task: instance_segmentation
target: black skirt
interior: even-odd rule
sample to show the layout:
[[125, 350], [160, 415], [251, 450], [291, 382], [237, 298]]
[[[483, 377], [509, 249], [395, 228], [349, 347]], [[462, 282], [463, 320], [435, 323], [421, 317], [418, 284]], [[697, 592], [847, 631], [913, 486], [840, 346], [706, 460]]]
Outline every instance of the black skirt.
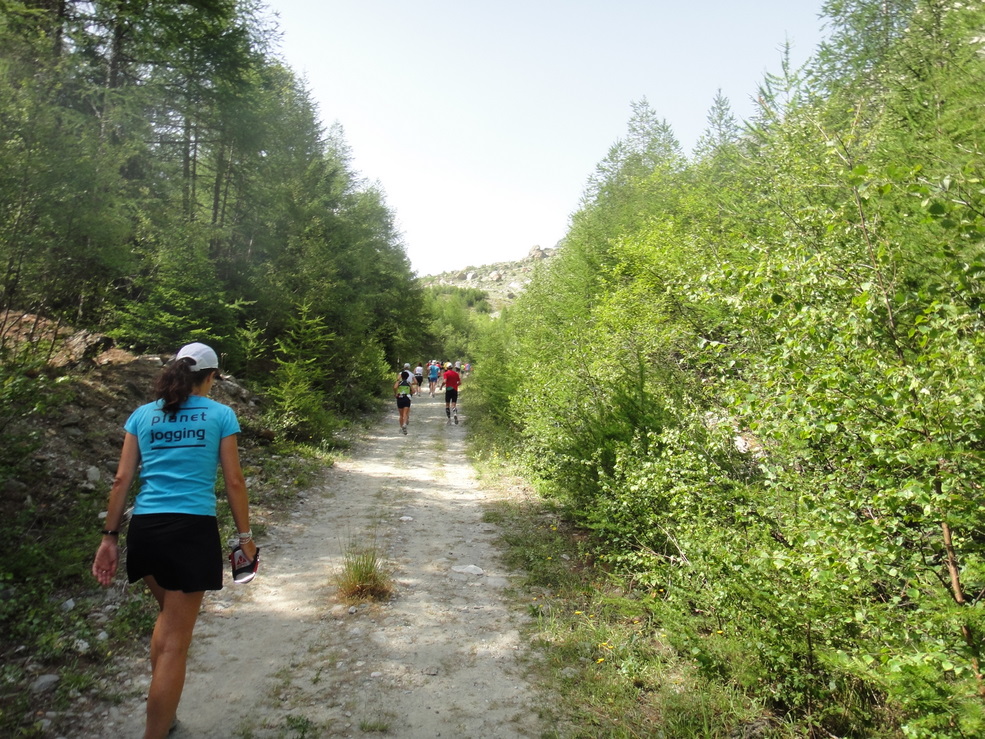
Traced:
[[221, 543], [216, 517], [175, 513], [132, 515], [127, 534], [127, 574], [130, 584], [151, 574], [160, 586], [166, 590], [179, 590], [187, 593], [222, 589], [223, 564]]

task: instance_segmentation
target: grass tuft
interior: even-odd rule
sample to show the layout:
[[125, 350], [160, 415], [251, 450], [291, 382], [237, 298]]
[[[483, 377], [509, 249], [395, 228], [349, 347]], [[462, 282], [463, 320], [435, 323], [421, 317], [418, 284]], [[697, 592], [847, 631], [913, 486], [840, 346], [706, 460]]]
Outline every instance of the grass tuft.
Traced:
[[359, 728], [363, 733], [388, 733], [390, 726], [388, 722], [380, 720], [365, 720], [360, 721]]
[[368, 544], [351, 539], [343, 546], [343, 559], [341, 567], [336, 577], [336, 582], [340, 595], [348, 602], [380, 601], [387, 600], [392, 596], [394, 589], [391, 573], [381, 552], [375, 536]]

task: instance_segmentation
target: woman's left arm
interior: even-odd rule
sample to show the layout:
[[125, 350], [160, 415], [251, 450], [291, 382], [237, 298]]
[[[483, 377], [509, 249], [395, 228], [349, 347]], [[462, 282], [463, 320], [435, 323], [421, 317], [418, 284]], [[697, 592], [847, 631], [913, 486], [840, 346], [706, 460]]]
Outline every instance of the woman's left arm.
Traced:
[[[250, 531], [250, 523], [248, 497], [246, 483], [239, 459], [238, 446], [238, 437], [235, 433], [221, 439], [219, 453], [221, 466], [225, 483], [226, 495], [237, 530], [242, 533]], [[251, 540], [239, 542], [245, 554], [252, 559], [256, 553], [256, 544]]]

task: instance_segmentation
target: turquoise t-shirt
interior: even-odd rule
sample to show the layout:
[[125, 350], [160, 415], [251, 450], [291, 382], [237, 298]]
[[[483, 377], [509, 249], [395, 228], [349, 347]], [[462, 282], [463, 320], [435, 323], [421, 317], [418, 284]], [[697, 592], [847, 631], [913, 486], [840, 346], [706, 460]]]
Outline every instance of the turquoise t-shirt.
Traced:
[[140, 487], [134, 509], [134, 515], [158, 513], [184, 513], [198, 515], [216, 515], [215, 486], [221, 439], [241, 431], [234, 410], [207, 397], [191, 396], [175, 414], [165, 414], [161, 409], [164, 402], [160, 400], [138, 407], [124, 425], [126, 431], [136, 436], [141, 456]]

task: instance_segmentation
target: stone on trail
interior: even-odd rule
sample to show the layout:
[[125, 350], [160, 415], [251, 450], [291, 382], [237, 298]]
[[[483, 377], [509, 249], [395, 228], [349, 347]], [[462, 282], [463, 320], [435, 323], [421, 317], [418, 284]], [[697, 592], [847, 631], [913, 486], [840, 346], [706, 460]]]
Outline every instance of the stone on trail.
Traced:
[[479, 576], [484, 575], [484, 571], [476, 565], [468, 565], [466, 566], [454, 566], [450, 569], [454, 572]]
[[47, 692], [53, 689], [60, 679], [60, 676], [55, 674], [47, 674], [39, 676], [31, 685], [29, 690], [33, 693], [42, 693]]

